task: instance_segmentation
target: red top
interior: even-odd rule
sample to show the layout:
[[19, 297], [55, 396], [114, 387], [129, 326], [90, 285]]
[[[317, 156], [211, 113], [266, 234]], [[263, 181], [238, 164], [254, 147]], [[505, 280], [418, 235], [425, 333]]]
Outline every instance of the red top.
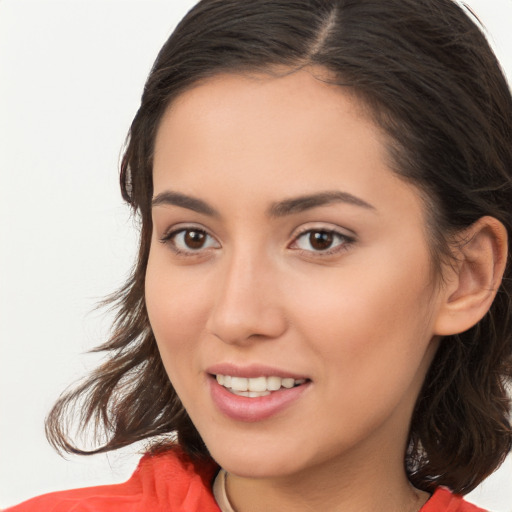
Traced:
[[[8, 509], [3, 512], [220, 512], [211, 490], [213, 480], [218, 468], [213, 462], [196, 466], [177, 448], [158, 455], [147, 455], [142, 458], [137, 469], [126, 483], [57, 492], [40, 496]], [[443, 487], [438, 489], [419, 512], [486, 512], [481, 509], [464, 501], [461, 496], [455, 495]]]

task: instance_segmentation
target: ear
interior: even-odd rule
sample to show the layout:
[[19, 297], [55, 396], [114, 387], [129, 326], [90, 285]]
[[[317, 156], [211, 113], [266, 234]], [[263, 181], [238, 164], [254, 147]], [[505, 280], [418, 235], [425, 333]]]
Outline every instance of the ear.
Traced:
[[506, 265], [508, 248], [506, 229], [502, 223], [493, 217], [486, 216], [481, 218], [460, 234], [453, 249], [454, 259], [452, 266], [445, 269], [445, 280], [441, 293], [442, 302], [434, 326], [435, 334], [443, 336], [461, 333], [472, 327], [480, 321], [489, 309], [495, 297], [502, 280]]

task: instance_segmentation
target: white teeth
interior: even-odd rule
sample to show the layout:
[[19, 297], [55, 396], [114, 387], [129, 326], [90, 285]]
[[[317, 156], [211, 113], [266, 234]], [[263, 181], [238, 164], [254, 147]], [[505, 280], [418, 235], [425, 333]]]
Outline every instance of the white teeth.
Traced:
[[264, 377], [260, 377], [256, 378], [252, 378], [248, 379], [248, 387], [249, 391], [258, 392], [262, 392], [267, 390], [267, 379]]
[[270, 394], [270, 391], [254, 392], [256, 391], [249, 391], [248, 394], [248, 396], [253, 398], [254, 397], [266, 396]]
[[238, 377], [232, 377], [231, 379], [231, 383], [230, 388], [236, 391], [248, 391], [248, 380], [250, 379]]
[[249, 397], [253, 398], [256, 397], [266, 396], [270, 394], [270, 391], [257, 392], [253, 391], [236, 391], [231, 389], [230, 391], [234, 394], [238, 395], [239, 396]]
[[228, 389], [235, 394], [240, 396], [253, 397], [265, 396], [282, 388], [290, 389], [298, 385], [304, 384], [307, 380], [303, 379], [283, 378], [277, 376], [248, 378], [237, 377], [218, 374], [216, 377], [217, 382]]
[[279, 390], [281, 386], [281, 381], [283, 380], [279, 377], [275, 377], [273, 376], [267, 378], [267, 389], [274, 391]]
[[289, 389], [293, 387], [295, 382], [293, 378], [285, 378], [283, 379], [282, 380], [282, 386]]

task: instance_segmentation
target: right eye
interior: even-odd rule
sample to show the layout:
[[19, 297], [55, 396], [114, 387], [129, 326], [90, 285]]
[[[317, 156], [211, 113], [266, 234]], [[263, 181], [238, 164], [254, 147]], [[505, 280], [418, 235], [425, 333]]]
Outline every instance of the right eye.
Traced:
[[193, 255], [207, 249], [215, 249], [220, 248], [220, 244], [210, 235], [206, 231], [199, 228], [192, 227], [188, 228], [182, 228], [171, 232], [165, 235], [161, 240], [164, 243], [169, 244], [172, 250], [179, 254], [188, 255]]

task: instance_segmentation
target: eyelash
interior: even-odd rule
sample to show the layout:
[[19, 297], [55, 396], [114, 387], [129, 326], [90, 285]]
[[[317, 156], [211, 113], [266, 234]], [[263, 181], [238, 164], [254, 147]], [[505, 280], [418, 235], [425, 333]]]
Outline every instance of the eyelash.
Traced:
[[[355, 238], [333, 229], [323, 228], [307, 228], [298, 233], [294, 238], [288, 248], [299, 251], [309, 256], [318, 257], [324, 257], [340, 253], [346, 250], [355, 242]], [[166, 233], [160, 238], [160, 242], [169, 246], [174, 253], [179, 256], [190, 257], [199, 256], [206, 250], [220, 248], [220, 244], [216, 242], [214, 237], [205, 230], [198, 227], [191, 226], [175, 229]], [[180, 234], [186, 235], [187, 232], [192, 233], [196, 233], [215, 241], [216, 247], [212, 245], [205, 247], [183, 249], [177, 246], [176, 239]], [[311, 247], [311, 236], [314, 234], [331, 237], [331, 245], [324, 250], [305, 249], [298, 246], [298, 242], [308, 234], [310, 238], [309, 243]], [[336, 243], [333, 248], [332, 243]]]
[[[314, 257], [324, 257], [341, 253], [349, 249], [351, 245], [355, 242], [355, 237], [342, 233], [334, 229], [324, 228], [306, 228], [300, 232], [295, 236], [293, 242], [288, 246], [293, 249], [297, 250]], [[311, 236], [314, 234], [326, 235], [332, 237], [332, 243], [339, 242], [333, 247], [332, 245], [324, 250], [305, 249], [298, 247], [294, 247], [292, 246], [297, 245], [299, 240], [307, 235], [309, 236], [309, 243], [311, 246]]]
[[179, 248], [176, 243], [176, 238], [181, 234], [185, 235], [192, 232], [203, 235], [212, 240], [216, 240], [207, 231], [198, 227], [191, 226], [187, 227], [182, 227], [171, 231], [164, 234], [162, 238], [160, 238], [160, 242], [169, 246], [174, 253], [179, 256], [191, 257], [200, 255], [203, 251], [212, 248], [210, 247], [201, 247], [197, 249], [190, 248], [184, 249]]

